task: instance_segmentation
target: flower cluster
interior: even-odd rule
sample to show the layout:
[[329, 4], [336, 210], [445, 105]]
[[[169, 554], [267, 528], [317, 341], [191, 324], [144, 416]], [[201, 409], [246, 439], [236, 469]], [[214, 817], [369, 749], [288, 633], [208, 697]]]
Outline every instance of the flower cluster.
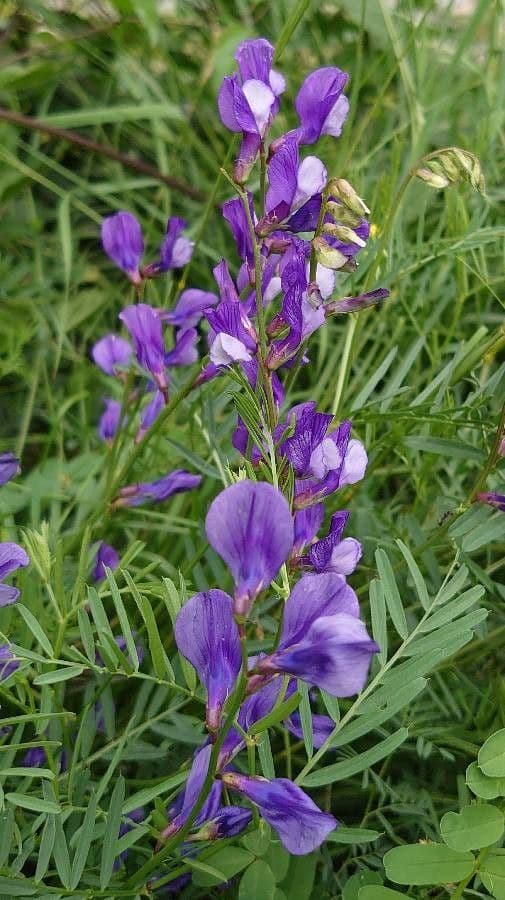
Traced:
[[[269, 651], [244, 660], [245, 622], [257, 597], [268, 587], [294, 551], [296, 527], [287, 501], [275, 487], [263, 482], [241, 481], [224, 490], [211, 504], [206, 520], [207, 540], [226, 563], [236, 584], [233, 598], [218, 588], [194, 595], [182, 608], [175, 623], [175, 638], [179, 651], [195, 668], [206, 692], [206, 720], [209, 733], [216, 736], [223, 724], [223, 712], [228, 699], [241, 689], [240, 677], [245, 681], [237, 719], [240, 730], [229, 728], [221, 747], [213, 786], [196, 820], [195, 826], [207, 825], [220, 815], [221, 784], [245, 796], [259, 807], [262, 816], [276, 829], [285, 848], [295, 854], [309, 853], [338, 825], [333, 817], [322, 812], [300, 788], [286, 779], [268, 780], [244, 775], [228, 767], [244, 744], [243, 733], [296, 690], [296, 678], [337, 697], [348, 697], [363, 689], [372, 656], [378, 649], [360, 617], [357, 597], [342, 576], [331, 571], [303, 575], [293, 588], [283, 608], [278, 644]], [[184, 793], [163, 836], [168, 838], [184, 824], [208, 775], [210, 744], [198, 752]], [[331, 719], [316, 714], [312, 725], [316, 746], [322, 744], [332, 730]], [[298, 713], [287, 718], [286, 727], [298, 735], [302, 732]]]
[[[234, 583], [233, 597], [219, 587], [195, 594], [181, 607], [174, 628], [179, 653], [194, 666], [205, 692], [208, 740], [196, 753], [183, 791], [168, 811], [169, 823], [159, 838], [164, 842], [184, 829], [186, 855], [195, 855], [194, 842], [238, 835], [253, 819], [249, 806], [229, 805], [223, 786], [255, 805], [291, 854], [311, 853], [338, 824], [333, 816], [320, 810], [300, 787], [284, 777], [270, 780], [242, 772], [239, 754], [250, 740], [249, 729], [291, 697], [293, 701], [283, 718], [285, 727], [299, 738], [305, 732], [296, 706], [298, 682], [336, 697], [350, 697], [363, 689], [377, 644], [368, 636], [356, 595], [345, 579], [357, 566], [362, 550], [357, 539], [343, 536], [349, 512], [325, 509], [335, 493], [363, 478], [368, 458], [362, 443], [351, 437], [350, 421], [335, 426], [332, 415], [319, 412], [311, 401], [283, 411], [286, 377], [308, 362], [307, 341], [332, 316], [358, 312], [382, 301], [389, 293], [382, 288], [347, 297], [336, 294], [343, 274], [355, 271], [370, 234], [368, 206], [345, 179], [329, 176], [323, 161], [303, 150], [324, 135], [340, 136], [350, 106], [343, 92], [349, 76], [334, 66], [316, 70], [305, 79], [294, 101], [298, 124], [282, 135], [272, 135], [286, 81], [273, 67], [273, 47], [264, 39], [243, 41], [235, 55], [239, 71], [223, 80], [218, 99], [221, 121], [242, 138], [231, 181], [237, 195], [223, 203], [222, 213], [233, 237], [241, 266], [235, 274], [227, 259], [217, 261], [213, 271], [217, 293], [192, 287], [182, 290], [171, 309], [160, 309], [145, 302], [144, 290], [151, 279], [189, 264], [193, 247], [182, 219], [170, 218], [157, 261], [143, 265], [144, 240], [138, 220], [125, 210], [107, 218], [102, 227], [102, 248], [134, 285], [137, 300], [118, 315], [129, 336], [109, 334], [92, 347], [93, 360], [116, 384], [116, 396], [107, 397], [99, 426], [101, 439], [115, 445], [139, 412], [135, 439], [140, 441], [170, 402], [172, 367], [196, 364], [201, 335], [207, 341], [199, 374], [190, 376], [189, 391], [232, 370], [255, 391], [260, 422], [238, 421], [231, 443], [259, 473], [270, 470], [275, 486], [265, 481], [240, 480], [215, 497], [204, 523], [209, 544], [225, 561]], [[281, 572], [285, 602], [281, 606], [276, 640], [265, 640], [260, 653], [250, 654], [246, 644], [254, 604]], [[154, 481], [119, 487], [112, 506], [133, 506], [197, 487], [201, 477], [178, 469]], [[100, 543], [92, 576], [99, 582], [120, 560], [113, 547]], [[333, 720], [316, 712], [311, 719], [314, 745], [319, 748], [332, 733]], [[260, 164], [260, 195], [257, 199], [245, 186], [258, 160]], [[328, 510], [331, 514], [328, 530], [318, 537]]]

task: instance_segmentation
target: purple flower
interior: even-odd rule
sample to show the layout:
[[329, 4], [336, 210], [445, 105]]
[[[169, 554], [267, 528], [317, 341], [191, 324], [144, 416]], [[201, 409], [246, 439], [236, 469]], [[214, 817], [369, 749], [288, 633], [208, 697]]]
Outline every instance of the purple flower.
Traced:
[[[192, 766], [187, 779], [184, 790], [178, 797], [174, 808], [168, 812], [174, 814], [173, 820], [160, 835], [160, 841], [165, 840], [178, 831], [185, 823], [195, 805], [206, 778], [208, 771], [212, 746], [208, 744], [199, 750], [195, 755]], [[219, 810], [222, 790], [220, 781], [215, 781], [193, 825], [197, 826], [213, 818]]]
[[342, 539], [342, 534], [350, 514], [345, 511], [339, 511], [332, 516], [329, 532], [327, 536], [312, 544], [309, 553], [309, 559], [311, 564], [317, 572], [329, 571], [344, 575], [349, 575], [354, 571], [362, 555], [362, 548], [360, 543], [352, 537]]
[[349, 108], [348, 100], [342, 93], [348, 79], [348, 74], [335, 67], [327, 67], [316, 70], [308, 75], [301, 86], [295, 101], [295, 107], [301, 124], [295, 133], [300, 144], [314, 144], [323, 133], [335, 137], [340, 136]]
[[496, 492], [482, 492], [477, 494], [476, 499], [480, 502], [485, 503], [501, 511], [505, 511], [505, 495], [500, 494]]
[[119, 493], [119, 497], [114, 502], [114, 506], [137, 506], [146, 501], [157, 502], [163, 501], [175, 494], [191, 490], [199, 485], [201, 481], [201, 476], [192, 474], [182, 469], [176, 469], [154, 482], [144, 482], [122, 488]]
[[312, 542], [323, 522], [325, 512], [323, 503], [319, 503], [306, 509], [299, 510], [295, 513], [294, 520], [295, 537], [293, 550], [295, 556], [300, 556], [305, 547]]
[[[19, 568], [28, 566], [30, 561], [28, 556], [24, 549], [15, 543], [9, 542], [0, 543], [0, 582], [6, 577]], [[4, 607], [13, 603], [18, 599], [20, 592], [17, 588], [0, 583], [0, 607]]]
[[141, 440], [144, 434], [157, 418], [161, 411], [166, 406], [165, 396], [161, 391], [157, 390], [152, 394], [152, 398], [143, 410], [141, 416], [141, 423], [135, 439], [137, 443]]
[[110, 398], [104, 398], [105, 409], [100, 418], [98, 429], [98, 436], [105, 442], [112, 442], [120, 425], [121, 414], [122, 406], [120, 402]]
[[2, 644], [0, 647], [0, 681], [6, 680], [11, 674], [19, 668], [19, 661], [13, 654], [8, 644]]
[[325, 313], [326, 317], [334, 315], [358, 312], [362, 310], [379, 304], [390, 295], [390, 291], [383, 288], [378, 289], [352, 297], [348, 297], [333, 301], [325, 305]]
[[293, 545], [293, 523], [288, 504], [280, 492], [269, 484], [242, 481], [227, 488], [214, 499], [206, 518], [206, 531], [209, 542], [213, 548], [223, 559], [232, 573], [235, 583], [235, 612], [240, 616], [247, 616], [256, 596], [269, 585], [290, 553]]
[[169, 324], [176, 326], [182, 329], [188, 329], [196, 326], [199, 322], [205, 310], [213, 306], [217, 303], [217, 296], [213, 293], [194, 288], [189, 288], [182, 292], [176, 305], [173, 310], [167, 311], [159, 311], [159, 315], [161, 319]]
[[170, 217], [167, 222], [166, 235], [160, 249], [160, 271], [163, 272], [168, 270], [182, 268], [190, 261], [195, 243], [184, 237], [180, 233], [187, 227], [187, 223], [184, 219], [176, 217]]
[[161, 391], [165, 391], [167, 387], [167, 381], [165, 369], [165, 350], [160, 319], [153, 307], [143, 303], [124, 308], [119, 316], [129, 331], [134, 342], [136, 356], [140, 366], [151, 373], [157, 385]]
[[44, 749], [39, 747], [35, 747], [29, 749], [26, 753], [23, 758], [23, 766], [28, 767], [40, 767], [44, 765], [46, 761], [46, 754]]
[[250, 809], [238, 806], [221, 807], [216, 816], [205, 824], [196, 835], [192, 835], [191, 840], [202, 840], [209, 841], [237, 836], [243, 832], [248, 826], [252, 820], [252, 813]]
[[243, 794], [259, 807], [262, 817], [276, 830], [281, 842], [288, 852], [294, 855], [303, 855], [311, 852], [321, 845], [331, 831], [337, 827], [337, 822], [333, 816], [322, 812], [304, 791], [288, 779], [281, 778], [270, 781], [260, 777], [252, 777], [230, 772], [222, 775], [222, 780], [225, 785]]
[[212, 330], [210, 337], [211, 342], [210, 353], [211, 362], [216, 366], [228, 365], [233, 362], [242, 361], [248, 362], [256, 348], [256, 334], [253, 326], [241, 302], [221, 302], [216, 309], [208, 310], [205, 316]]
[[[246, 215], [243, 204], [240, 198], [234, 198], [225, 202], [222, 206], [222, 212], [223, 216], [229, 224], [240, 258], [252, 266], [254, 262], [254, 256], [252, 240]], [[251, 193], [247, 191], [247, 198], [252, 220], [254, 224], [256, 219], [254, 212], [253, 198]]]
[[93, 359], [96, 365], [109, 375], [117, 375], [117, 367], [125, 367], [129, 365], [133, 351], [131, 346], [128, 341], [114, 334], [109, 334], [96, 342], [91, 351]]
[[105, 570], [105, 566], [113, 571], [118, 567], [120, 559], [118, 552], [110, 545], [100, 541], [95, 558], [95, 563], [92, 574], [93, 580], [98, 583], [104, 580], [106, 576]]
[[235, 166], [235, 179], [240, 182], [245, 181], [255, 160], [263, 139], [278, 108], [278, 96], [286, 89], [283, 77], [271, 68], [273, 59], [274, 48], [265, 39], [247, 40], [238, 46], [235, 58], [238, 61], [239, 73], [223, 79], [218, 98], [218, 106], [221, 119], [224, 125], [233, 132], [242, 133], [242, 145]]
[[143, 281], [138, 267], [144, 250], [144, 244], [141, 227], [135, 216], [125, 211], [121, 211], [111, 216], [107, 217], [103, 220], [101, 229], [102, 243], [104, 251], [115, 264], [126, 273], [133, 284], [138, 286]]
[[[350, 438], [351, 425], [349, 421], [342, 422], [335, 431], [328, 434], [320, 441], [319, 419], [314, 418], [320, 414], [308, 408], [295, 429], [295, 438], [299, 438], [286, 453], [291, 462], [298, 467], [297, 472], [302, 474], [301, 464], [303, 460], [300, 448], [311, 449], [308, 464], [302, 473], [307, 477], [295, 482], [295, 508], [300, 509], [318, 502], [348, 484], [353, 484], [362, 479], [368, 462], [366, 451], [360, 441]], [[317, 439], [310, 442], [314, 433]], [[304, 428], [308, 433], [304, 437]]]
[[282, 146], [271, 158], [268, 165], [268, 179], [269, 185], [266, 197], [265, 209], [266, 215], [257, 225], [258, 234], [267, 234], [300, 210], [310, 201], [312, 202], [307, 215], [299, 216], [295, 223], [298, 230], [303, 231], [311, 230], [309, 226], [315, 227], [321, 203], [321, 193], [327, 182], [327, 171], [321, 160], [314, 156], [308, 156], [300, 163], [298, 143], [295, 137], [288, 136]]
[[294, 434], [283, 442], [280, 447], [280, 451], [290, 462], [296, 475], [300, 477], [311, 475], [323, 477], [325, 473], [322, 461], [325, 457], [329, 468], [332, 461], [335, 467], [340, 461], [337, 448], [331, 439], [325, 436], [333, 418], [331, 414], [316, 413], [316, 404], [312, 401], [300, 405], [292, 409], [288, 414], [286, 425], [294, 418], [295, 422]]
[[10, 452], [5, 452], [0, 454], [0, 486], [8, 482], [20, 472], [20, 467], [19, 460]]
[[194, 328], [189, 328], [186, 330], [181, 330], [177, 333], [174, 347], [165, 356], [165, 366], [182, 366], [194, 364], [198, 359], [198, 352], [196, 346], [198, 339], [198, 331]]
[[359, 618], [359, 609], [356, 595], [341, 576], [331, 573], [306, 575], [296, 584], [286, 603], [282, 631], [278, 649], [270, 656], [265, 656], [258, 661], [255, 670], [260, 674], [282, 672], [298, 677], [336, 696], [347, 697], [359, 692], [365, 684], [372, 655], [378, 650], [377, 644], [369, 638], [364, 624]]
[[238, 627], [233, 617], [233, 600], [221, 590], [210, 590], [194, 595], [181, 609], [175, 622], [175, 639], [180, 653], [191, 662], [207, 692], [207, 726], [210, 731], [216, 731], [220, 725], [223, 706], [233, 689], [241, 667], [241, 654]]

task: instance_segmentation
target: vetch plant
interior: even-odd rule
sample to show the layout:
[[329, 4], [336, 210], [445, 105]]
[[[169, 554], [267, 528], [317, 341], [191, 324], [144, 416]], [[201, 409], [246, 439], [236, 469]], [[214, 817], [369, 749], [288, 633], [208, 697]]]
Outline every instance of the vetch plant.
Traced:
[[[453, 897], [480, 883], [501, 900], [503, 811], [487, 801], [503, 795], [502, 734], [490, 736], [467, 772], [467, 785], [477, 799], [442, 817], [439, 840], [410, 845], [392, 838], [386, 816], [391, 801], [408, 809], [413, 797], [396, 797], [385, 779], [397, 752], [448, 759], [451, 751], [422, 734], [422, 699], [455, 654], [465, 649], [488, 615], [479, 605], [488, 576], [468, 556], [489, 538], [486, 504], [502, 512], [504, 496], [482, 489], [502, 451], [502, 426], [472, 493], [447, 527], [453, 557], [440, 578], [432, 544], [416, 537], [414, 554], [399, 537], [395, 543], [367, 533], [367, 468], [380, 467], [384, 451], [356, 406], [356, 430], [305, 387], [330, 318], [348, 318], [334, 407], [338, 410], [360, 314], [387, 301], [389, 289], [375, 283], [386, 253], [393, 211], [373, 248], [370, 208], [350, 182], [311, 151], [341, 136], [349, 114], [348, 74], [335, 66], [321, 67], [305, 76], [287, 116], [293, 127], [279, 134], [280, 111], [289, 88], [268, 40], [247, 38], [236, 48], [237, 71], [224, 77], [216, 98], [221, 124], [238, 139], [236, 158], [220, 171], [228, 192], [220, 211], [231, 238], [229, 255], [211, 263], [214, 287], [187, 285], [195, 244], [193, 226], [178, 216], [169, 216], [156, 261], [144, 263], [145, 238], [139, 220], [128, 209], [111, 213], [101, 223], [102, 250], [123, 274], [124, 305], [117, 315], [117, 333], [104, 330], [82, 360], [104, 393], [84, 479], [76, 469], [55, 469], [49, 520], [25, 529], [27, 552], [12, 540], [0, 544], [0, 606], [11, 607], [0, 647], [0, 692], [8, 707], [0, 740], [4, 757], [0, 852], [0, 893], [15, 896], [206, 896], [218, 885], [242, 898], [264, 886], [264, 897], [297, 897], [298, 857], [306, 857], [309, 896], [318, 864], [331, 876], [334, 847], [350, 845], [357, 868], [345, 887], [344, 900], [386, 900], [399, 894], [385, 885], [379, 856], [368, 847], [383, 838], [385, 878], [396, 885], [457, 885]], [[481, 167], [473, 154], [452, 147], [428, 154], [410, 170], [399, 190], [398, 204], [415, 176], [440, 189], [461, 180], [483, 191]], [[0, 482], [5, 485], [21, 471], [15, 454], [0, 454]], [[377, 551], [357, 587], [348, 583], [362, 560], [365, 541]], [[347, 785], [368, 789], [369, 804], [348, 804]], [[345, 280], [357, 273], [361, 254], [367, 271], [364, 284], [354, 293]], [[39, 505], [38, 479], [29, 475], [19, 490], [33, 491], [33, 510]], [[30, 566], [21, 589], [2, 580]], [[377, 829], [368, 827], [373, 795], [378, 798]], [[385, 366], [366, 388], [365, 403], [388, 370]], [[194, 437], [195, 424], [209, 452], [203, 460]], [[355, 492], [360, 514], [346, 533]], [[453, 369], [434, 385], [446, 391]], [[60, 496], [70, 483], [73, 493], [67, 505]], [[497, 536], [503, 519], [495, 517], [490, 531]], [[376, 418], [389, 414], [386, 395]], [[464, 733], [453, 746], [472, 746]], [[216, 439], [216, 418], [227, 454]], [[161, 533], [165, 556], [155, 550]]]

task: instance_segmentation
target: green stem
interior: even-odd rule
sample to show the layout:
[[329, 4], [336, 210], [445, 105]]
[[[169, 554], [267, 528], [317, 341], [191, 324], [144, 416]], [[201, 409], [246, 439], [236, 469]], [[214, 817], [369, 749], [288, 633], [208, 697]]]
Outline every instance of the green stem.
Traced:
[[176, 847], [180, 845], [190, 832], [195, 821], [209, 794], [216, 775], [219, 755], [226, 736], [233, 725], [237, 713], [244, 699], [247, 680], [248, 662], [246, 635], [241, 634], [241, 647], [242, 663], [241, 672], [235, 690], [230, 698], [226, 721], [220, 731], [212, 748], [207, 775], [191, 813], [182, 828], [166, 842], [164, 846], [147, 861], [130, 880], [126, 887], [134, 887], [145, 883], [150, 874], [157, 869]]

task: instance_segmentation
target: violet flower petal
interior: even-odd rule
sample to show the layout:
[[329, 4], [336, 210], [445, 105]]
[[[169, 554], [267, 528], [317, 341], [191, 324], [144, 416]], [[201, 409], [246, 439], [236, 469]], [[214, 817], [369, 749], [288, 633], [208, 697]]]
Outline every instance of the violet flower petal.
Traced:
[[258, 664], [258, 671], [263, 672], [283, 672], [297, 677], [338, 697], [348, 697], [360, 692], [365, 685], [372, 656], [379, 650], [378, 644], [369, 638], [365, 624], [355, 616], [344, 612], [318, 618], [311, 624], [307, 632], [299, 636], [299, 640], [286, 647], [285, 642], [272, 656], [263, 658]]
[[134, 343], [136, 356], [140, 366], [152, 374], [159, 388], [163, 390], [167, 385], [165, 370], [165, 352], [161, 322], [153, 306], [142, 303], [124, 308], [119, 317], [131, 334]]
[[161, 320], [183, 329], [188, 329], [197, 325], [201, 319], [205, 310], [215, 305], [218, 300], [217, 296], [213, 293], [194, 288], [189, 288], [182, 292], [176, 305], [172, 311], [159, 311], [158, 313]]
[[256, 596], [269, 585], [290, 553], [293, 542], [293, 523], [288, 504], [280, 492], [270, 484], [242, 481], [227, 488], [218, 495], [212, 503], [206, 518], [206, 531], [209, 542], [229, 567], [235, 582], [235, 612], [240, 615], [247, 615]]
[[5, 452], [0, 454], [0, 486], [8, 482], [20, 472], [20, 468], [19, 459], [10, 452]]
[[[247, 220], [242, 202], [240, 198], [234, 198], [223, 203], [222, 208], [222, 212], [223, 216], [228, 223], [230, 227], [240, 258], [252, 265], [254, 260], [253, 248]], [[247, 191], [247, 198], [253, 222], [255, 221], [253, 198], [251, 193]]]
[[232, 692], [241, 667], [241, 653], [238, 627], [233, 617], [233, 601], [224, 591], [214, 589], [193, 596], [181, 609], [175, 623], [175, 639], [180, 653], [194, 666], [207, 693], [207, 726], [212, 732], [219, 728], [223, 706], [227, 698]]
[[93, 359], [96, 365], [109, 375], [113, 375], [117, 374], [116, 367], [128, 366], [130, 362], [133, 351], [132, 347], [128, 341], [114, 334], [109, 334], [102, 338], [94, 344], [91, 353]]
[[102, 223], [101, 233], [103, 249], [112, 261], [127, 274], [133, 284], [138, 285], [142, 280], [139, 270], [139, 265], [144, 249], [144, 243], [140, 224], [133, 214], [125, 211], [121, 211], [113, 215], [105, 218]]
[[[177, 803], [178, 811], [174, 819], [162, 833], [161, 838], [166, 839], [176, 832], [182, 827], [189, 816], [197, 800], [206, 778], [208, 771], [212, 746], [208, 744], [202, 748], [195, 754], [190, 772], [183, 792]], [[198, 825], [214, 817], [217, 813], [220, 806], [222, 787], [220, 781], [215, 781], [204, 804], [199, 812], [194, 824]]]
[[288, 779], [281, 778], [270, 781], [259, 777], [252, 777], [234, 773], [225, 773], [222, 777], [223, 784], [242, 793], [258, 806], [262, 817], [276, 830], [281, 842], [288, 852], [294, 855], [306, 855], [321, 845], [330, 832], [337, 828], [337, 822], [333, 816], [322, 812], [303, 790]]
[[285, 605], [282, 631], [278, 649], [289, 647], [302, 640], [317, 619], [342, 613], [357, 618], [359, 614], [359, 604], [355, 593], [342, 577], [333, 573], [322, 573], [318, 574], [306, 574], [295, 584]]
[[101, 439], [106, 442], [113, 440], [120, 425], [121, 414], [122, 406], [120, 402], [110, 398], [104, 398], [105, 409], [100, 418], [98, 428], [98, 434]]
[[326, 67], [314, 71], [307, 76], [300, 89], [295, 101], [295, 107], [300, 120], [300, 126], [297, 132], [300, 144], [311, 144], [316, 142], [323, 132], [338, 136], [346, 116], [348, 107], [341, 103], [335, 110], [337, 104], [348, 79], [348, 74], [335, 67]]
[[185, 492], [197, 487], [201, 482], [201, 476], [193, 474], [181, 469], [176, 469], [154, 482], [144, 482], [127, 486], [121, 489], [115, 504], [121, 506], [137, 506], [146, 501], [159, 502], [167, 499], [176, 493]]
[[19, 668], [20, 662], [13, 654], [8, 644], [2, 644], [0, 647], [0, 681], [6, 680], [13, 672]]
[[119, 553], [110, 545], [100, 541], [96, 554], [94, 567], [92, 573], [93, 580], [98, 583], [104, 580], [106, 576], [105, 570], [105, 566], [113, 571], [118, 567], [120, 559]]
[[21, 567], [25, 567], [29, 565], [30, 560], [25, 550], [17, 544], [12, 542], [2, 542], [0, 545], [0, 581]]
[[198, 339], [198, 331], [194, 328], [188, 328], [177, 333], [174, 346], [165, 356], [165, 366], [182, 366], [194, 364], [198, 359], [198, 352], [196, 346]]

